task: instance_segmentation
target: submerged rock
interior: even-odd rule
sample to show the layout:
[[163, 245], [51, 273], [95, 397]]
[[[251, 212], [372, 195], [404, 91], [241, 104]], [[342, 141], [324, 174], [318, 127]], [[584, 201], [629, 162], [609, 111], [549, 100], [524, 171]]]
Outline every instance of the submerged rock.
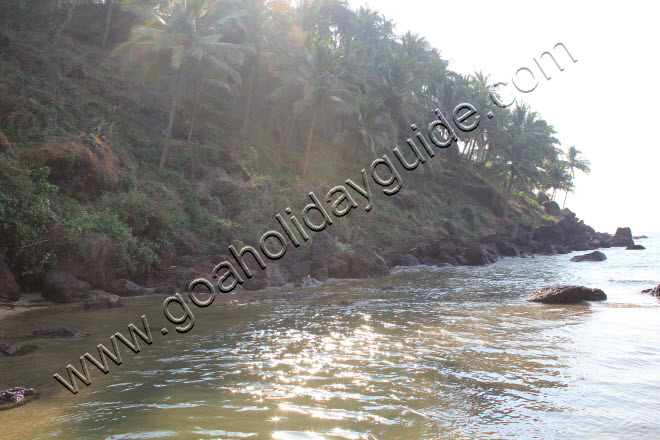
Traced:
[[111, 294], [107, 292], [99, 290], [95, 290], [90, 293], [83, 306], [85, 310], [98, 310], [122, 307], [124, 306], [123, 302], [118, 295]]
[[25, 404], [38, 398], [39, 394], [32, 388], [15, 387], [7, 390], [0, 391], [0, 410], [4, 410]]
[[626, 250], [645, 250], [646, 248], [644, 246], [636, 244], [635, 244], [627, 247]]
[[58, 303], [70, 303], [82, 300], [87, 296], [91, 288], [89, 284], [76, 278], [68, 272], [54, 271], [49, 271], [45, 276], [43, 284], [42, 297]]
[[550, 286], [535, 290], [526, 301], [554, 304], [564, 304], [585, 301], [599, 301], [606, 300], [607, 296], [601, 289], [578, 286], [562, 285], [564, 286]]
[[35, 330], [34, 330], [30, 336], [36, 337], [49, 338], [60, 338], [83, 337], [88, 334], [82, 331], [70, 328], [40, 328]]
[[603, 253], [599, 251], [595, 251], [590, 253], [582, 255], [575, 256], [571, 258], [571, 261], [575, 262], [592, 261], [603, 261], [607, 259], [606, 255]]
[[16, 344], [8, 345], [4, 346], [1, 350], [3, 354], [10, 356], [22, 356], [26, 355], [35, 351], [38, 347], [32, 345]]

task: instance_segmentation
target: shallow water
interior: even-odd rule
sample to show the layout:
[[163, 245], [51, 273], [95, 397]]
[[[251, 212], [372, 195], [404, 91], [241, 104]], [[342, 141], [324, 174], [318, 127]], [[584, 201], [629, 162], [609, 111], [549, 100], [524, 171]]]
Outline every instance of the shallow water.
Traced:
[[[12, 336], [26, 336], [36, 327], [65, 325], [88, 331], [89, 337], [69, 340], [21, 339], [40, 348], [26, 357], [0, 357], [0, 389], [16, 385], [35, 387], [43, 394], [40, 400], [0, 414], [0, 437], [4, 439], [306, 439], [581, 439], [660, 438], [660, 301], [639, 291], [660, 284], [660, 240], [638, 240], [647, 251], [604, 250], [609, 259], [604, 262], [570, 263], [571, 255], [502, 260], [492, 266], [477, 268], [405, 268], [378, 280], [342, 281], [293, 295], [234, 295], [232, 303], [192, 309], [196, 319], [195, 328], [185, 334], [159, 332], [166, 322], [161, 311], [162, 296], [130, 299], [128, 308], [86, 313], [74, 305], [34, 311], [0, 321], [0, 331]], [[155, 342], [135, 355], [122, 345], [123, 363], [104, 375], [90, 364], [92, 383], [74, 396], [52, 378], [53, 373], [65, 374], [65, 366], [87, 351], [95, 355], [99, 342], [109, 346], [109, 336], [132, 323], [141, 328], [140, 315], [146, 314]], [[566, 283], [600, 287], [608, 294], [607, 302], [553, 307], [523, 301], [538, 286]]]

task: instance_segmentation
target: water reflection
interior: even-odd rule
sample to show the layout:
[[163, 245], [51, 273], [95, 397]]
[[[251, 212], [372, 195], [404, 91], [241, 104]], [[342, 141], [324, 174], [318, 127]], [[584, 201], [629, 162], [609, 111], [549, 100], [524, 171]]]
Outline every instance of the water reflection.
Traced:
[[[634, 291], [642, 280], [650, 279], [649, 268], [623, 270], [623, 255], [608, 251], [610, 266], [572, 266], [567, 256], [501, 261], [487, 268], [408, 268], [382, 280], [344, 281], [324, 286], [300, 298], [238, 297], [230, 304], [195, 310], [197, 323], [191, 334], [162, 336], [155, 330], [155, 342], [138, 356], [126, 356], [125, 364], [105, 376], [93, 370], [93, 384], [74, 397], [52, 381], [53, 368], [61, 368], [146, 312], [154, 329], [162, 327], [156, 318], [162, 298], [140, 298], [124, 310], [90, 314], [71, 307], [55, 311], [35, 311], [19, 320], [0, 321], [0, 330], [10, 334], [29, 334], [36, 326], [59, 326], [62, 321], [91, 333], [87, 339], [38, 341], [39, 349], [28, 358], [0, 358], [1, 384], [28, 383], [43, 390], [42, 400], [0, 415], [4, 438], [211, 439], [394, 439], [587, 438], [652, 437], [660, 428], [660, 325], [658, 304]], [[526, 303], [522, 300], [538, 285], [587, 280], [606, 289], [611, 299], [605, 304], [553, 306]]]

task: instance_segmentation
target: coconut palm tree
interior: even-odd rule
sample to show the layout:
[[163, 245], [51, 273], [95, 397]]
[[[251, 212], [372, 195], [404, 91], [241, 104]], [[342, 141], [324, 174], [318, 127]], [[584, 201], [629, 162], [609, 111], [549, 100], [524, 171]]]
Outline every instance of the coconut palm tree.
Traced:
[[144, 25], [135, 28], [129, 41], [117, 50], [127, 50], [129, 61], [143, 63], [143, 69], [151, 62], [156, 63], [166, 57], [176, 78], [162, 153], [158, 169], [160, 174], [164, 168], [178, 101], [187, 74], [189, 79], [194, 72], [199, 72], [203, 66], [229, 76], [235, 76], [233, 63], [240, 61], [241, 46], [223, 41], [223, 29], [243, 17], [244, 12], [232, 10], [230, 3], [225, 0], [173, 0], [170, 4], [162, 9], [136, 9], [142, 15], [148, 17]]
[[299, 115], [306, 111], [310, 116], [310, 120], [302, 172], [302, 178], [306, 177], [314, 134], [318, 126], [318, 114], [349, 112], [351, 107], [349, 98], [353, 94], [347, 90], [340, 79], [342, 74], [341, 67], [342, 50], [333, 48], [316, 39], [309, 39], [302, 51], [296, 58], [294, 64], [289, 66], [290, 70], [281, 72], [280, 75], [286, 87], [303, 91], [302, 96], [294, 105], [294, 112]]
[[[571, 177], [574, 181], [575, 175], [575, 170], [581, 171], [587, 175], [590, 173], [590, 161], [582, 158], [582, 152], [574, 146], [570, 146], [566, 154], [566, 160], [568, 168], [570, 172]], [[569, 191], [566, 191], [563, 207], [565, 208], [567, 196]]]
[[551, 195], [551, 200], [554, 200], [556, 195], [557, 190], [564, 190], [572, 186], [572, 179], [567, 166], [566, 162], [560, 161], [556, 161], [546, 165], [545, 170], [547, 180], [547, 184], [553, 191]]

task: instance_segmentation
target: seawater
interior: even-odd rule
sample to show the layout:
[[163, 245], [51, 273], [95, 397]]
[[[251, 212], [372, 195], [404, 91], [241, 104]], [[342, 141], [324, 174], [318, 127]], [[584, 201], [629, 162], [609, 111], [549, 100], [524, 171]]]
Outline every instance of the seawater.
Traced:
[[[637, 240], [648, 250], [605, 249], [606, 262], [571, 263], [570, 255], [505, 258], [490, 266], [445, 268], [421, 267], [398, 269], [383, 279], [334, 281], [316, 289], [233, 295], [228, 303], [217, 302], [207, 309], [192, 308], [197, 323], [187, 334], [159, 332], [166, 323], [161, 310], [163, 295], [129, 299], [125, 308], [87, 313], [75, 305], [36, 310], [0, 321], [0, 331], [40, 348], [25, 357], [0, 357], [0, 389], [18, 385], [38, 388], [41, 399], [0, 414], [0, 439], [272, 439], [276, 440], [367, 439], [652, 439], [660, 439], [660, 300], [639, 291], [660, 284], [660, 239]], [[109, 346], [109, 336], [132, 323], [141, 328], [140, 315], [147, 315], [155, 343], [142, 344], [139, 355], [121, 346], [124, 363], [104, 375], [90, 364], [92, 384], [74, 396], [52, 378], [54, 372], [65, 375], [66, 364], [80, 365], [76, 358], [88, 351], [97, 357], [96, 344]], [[558, 284], [578, 284], [604, 289], [609, 300], [599, 303], [553, 306], [525, 302], [525, 298], [537, 287]], [[36, 339], [24, 337], [37, 327], [75, 327], [91, 334], [79, 339]]]

